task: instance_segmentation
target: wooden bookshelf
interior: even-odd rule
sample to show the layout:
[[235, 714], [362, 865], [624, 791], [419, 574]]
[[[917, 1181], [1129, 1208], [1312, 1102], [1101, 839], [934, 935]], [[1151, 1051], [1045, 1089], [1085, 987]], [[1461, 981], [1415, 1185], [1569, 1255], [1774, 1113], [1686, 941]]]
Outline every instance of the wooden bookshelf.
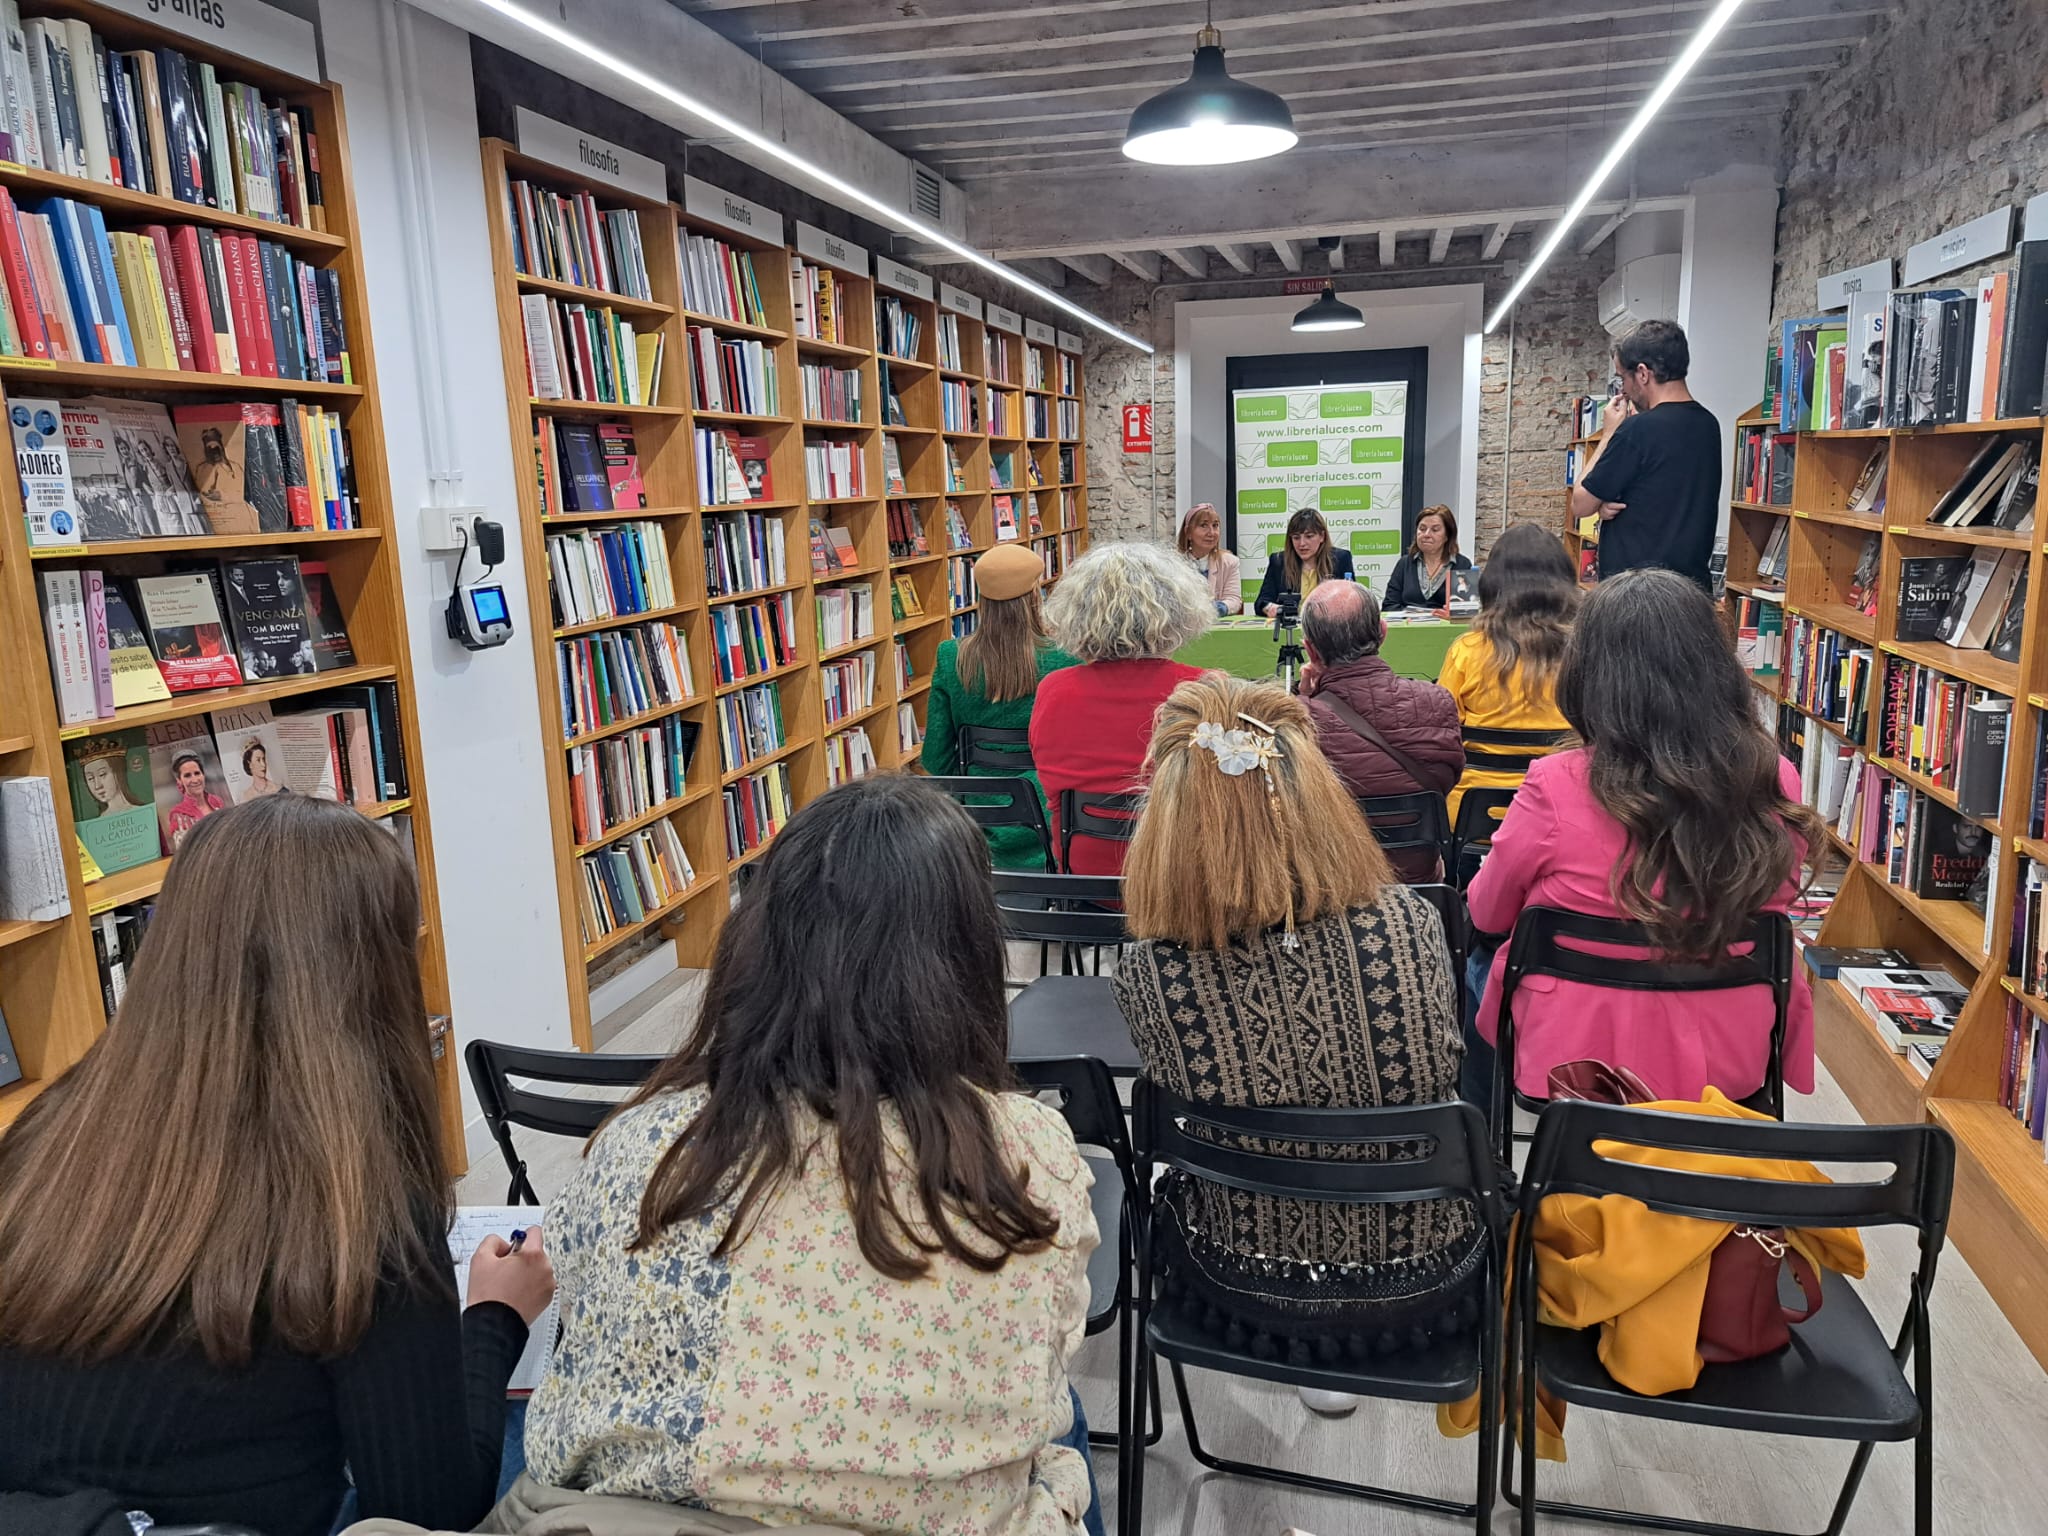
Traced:
[[[2013, 698], [2002, 802], [1997, 816], [1969, 818], [1993, 833], [2000, 855], [1985, 914], [1962, 902], [1919, 898], [1834, 836], [1820, 859], [1843, 872], [1816, 941], [1829, 946], [1894, 946], [1921, 965], [1944, 966], [1970, 987], [1969, 999], [1940, 1061], [1926, 1078], [1881, 1039], [1855, 1000], [1835, 982], [1815, 982], [1816, 1041], [1821, 1058], [1863, 1117], [1874, 1124], [1935, 1120], [1957, 1138], [1959, 1175], [1950, 1228], [1959, 1247], [2039, 1360], [2048, 1361], [2048, 1161], [2019, 1120], [1998, 1103], [2009, 1000], [2019, 995], [2005, 971], [2022, 858], [2048, 853], [2048, 846], [2029, 837], [2034, 745], [2048, 708], [2048, 628], [2041, 591], [2048, 574], [2039, 523], [2029, 534], [1931, 528], [1924, 519], [1988, 433], [2042, 431], [2040, 419], [1922, 428], [1798, 432], [1790, 507], [1731, 506], [1729, 570], [1731, 588], [1750, 578], [1772, 523], [1790, 520], [1790, 550], [1783, 602], [1789, 625], [1801, 616], [1869, 646], [1874, 652], [1867, 712], [1874, 739], [1887, 653]], [[1894, 635], [1902, 558], [1971, 548], [2026, 549], [2028, 602], [2019, 661]], [[1849, 495], [1871, 454], [1882, 446], [1890, 452], [1886, 506], [1880, 518], [1849, 512]], [[1869, 539], [1880, 541], [1875, 613], [1867, 616], [1849, 602], [1852, 575]], [[1875, 754], [1875, 740], [1855, 744], [1896, 779], [1954, 809], [1954, 792]], [[1759, 686], [1787, 703], [1787, 667]], [[1820, 723], [1802, 710], [1811, 726], [1847, 740], [1841, 725]], [[2048, 1013], [2048, 1001], [2020, 997], [2027, 1009]]]
[[[370, 680], [395, 682], [409, 799], [375, 807], [380, 816], [409, 815], [421, 904], [420, 957], [427, 1012], [445, 1016], [450, 1006], [403, 586], [392, 529], [394, 516], [343, 101], [338, 86], [299, 79], [209, 46], [187, 28], [154, 25], [92, 0], [67, 0], [63, 7], [121, 49], [168, 46], [310, 112], [319, 141], [325, 231], [239, 216], [111, 185], [13, 165], [0, 166], [0, 182], [18, 195], [59, 195], [100, 207], [110, 224], [189, 223], [255, 234], [338, 274], [352, 382], [337, 384], [78, 363], [43, 364], [0, 359], [0, 393], [69, 396], [90, 392], [138, 397], [169, 405], [199, 399], [304, 397], [340, 414], [349, 435], [362, 526], [349, 531], [172, 538], [29, 550], [18, 477], [0, 474], [0, 635], [13, 662], [0, 668], [0, 773], [50, 779], [72, 910], [54, 923], [7, 925], [0, 933], [0, 1002], [22, 1061], [25, 1081], [0, 1091], [0, 1128], [10, 1123], [46, 1084], [78, 1061], [106, 1025], [91, 932], [92, 916], [158, 892], [170, 860], [160, 859], [85, 882], [74, 831], [62, 747], [67, 738]], [[201, 693], [125, 710], [96, 726], [60, 729], [40, 617], [37, 574], [54, 566], [95, 567], [126, 575], [161, 569], [167, 558], [273, 552], [313, 555], [326, 561], [359, 665], [351, 669]], [[423, 1019], [421, 1048], [432, 1050], [445, 1153], [457, 1173], [465, 1167], [461, 1104], [452, 1038], [433, 1039]]]
[[[833, 736], [863, 726], [880, 769], [914, 766], [919, 752], [899, 740], [898, 705], [909, 704], [921, 735], [933, 662], [953, 620], [947, 599], [947, 502], [958, 504], [972, 535], [967, 557], [993, 545], [990, 450], [1012, 452], [1020, 526], [1030, 499], [1041, 502], [1042, 535], [1059, 560], [1063, 538], [1085, 541], [1087, 525], [1080, 341], [1031, 321], [1036, 339], [987, 327], [978, 299], [946, 289], [961, 330], [961, 353], [942, 362], [937, 341], [941, 285], [912, 272], [916, 293], [890, 278], [906, 271], [850, 246], [845, 265], [805, 246], [801, 226], [788, 246], [693, 216], [687, 206], [638, 198], [490, 139], [482, 145], [512, 446], [520, 464], [533, 462], [535, 418], [543, 413], [632, 422], [649, 509], [544, 516], [536, 477], [520, 476], [521, 531], [548, 760], [549, 807], [575, 1045], [592, 1048], [589, 967], [652, 932], [669, 936], [684, 967], [708, 965], [725, 912], [764, 848], [727, 848], [724, 792], [757, 771], [785, 766], [796, 807], [826, 791]], [[519, 298], [531, 292], [630, 312], [667, 339], [658, 401], [635, 410], [529, 398]], [[634, 210], [654, 297], [637, 301], [518, 273], [505, 207], [508, 175], [565, 193], [591, 192], [600, 208]], [[555, 685], [557, 642], [666, 617], [686, 632], [694, 686], [690, 698], [567, 738]], [[550, 593], [547, 535], [643, 519], [660, 521], [678, 601], [661, 612], [570, 626], [557, 624]], [[579, 842], [570, 811], [569, 751], [678, 715], [700, 727], [683, 795]], [[639, 921], [598, 936], [583, 933], [579, 859], [663, 818], [674, 823], [695, 877], [686, 889]], [[700, 409], [691, 394], [690, 329], [762, 344], [775, 374], [778, 410], [765, 414]], [[705, 234], [752, 253], [763, 307], [762, 323], [718, 319], [685, 306], [678, 238]], [[712, 614], [785, 594], [793, 601], [795, 655], [787, 664], [721, 684], [712, 661]], [[711, 593], [704, 544], [717, 520], [752, 514], [780, 522], [786, 558], [783, 580], [741, 592]], [[765, 440], [773, 495], [751, 502], [699, 505], [695, 431], [701, 426]], [[720, 705], [761, 688], [774, 690], [785, 730], [780, 745], [728, 762], [719, 730]], [[841, 288], [835, 335], [810, 336], [798, 313], [791, 266], [796, 259], [830, 271]], [[873, 632], [838, 645], [821, 644], [820, 595], [863, 583], [872, 589]], [[858, 373], [860, 416], [846, 421], [806, 412], [803, 380], [807, 364]], [[862, 468], [855, 494], [811, 494], [803, 450], [822, 443], [847, 444]], [[827, 719], [829, 668], [873, 656], [873, 698]], [[1043, 349], [1049, 434], [1030, 437], [1022, 405], [1029, 348]], [[891, 558], [887, 506], [907, 502], [925, 535], [929, 554]], [[901, 304], [919, 321], [914, 354], [893, 356], [877, 313], [882, 298]], [[845, 531], [855, 564], [819, 571], [812, 558], [811, 528]], [[945, 430], [940, 391], [949, 383], [965, 387], [976, 412], [955, 431]], [[1015, 399], [1016, 436], [990, 437], [986, 403], [996, 393]], [[891, 582], [907, 576], [923, 613], [892, 619]], [[903, 645], [913, 672], [907, 687], [897, 687], [894, 649]], [[884, 443], [893, 444], [903, 483], [890, 490]], [[948, 490], [947, 449], [959, 463], [964, 489]], [[995, 365], [1011, 379], [989, 379], [991, 345], [1009, 350]], [[1062, 393], [1060, 357], [1072, 358], [1071, 391]], [[1063, 437], [1058, 401], [1070, 402], [1071, 437]], [[900, 400], [902, 420], [888, 420], [888, 394]], [[1027, 457], [1045, 483], [1029, 485]]]

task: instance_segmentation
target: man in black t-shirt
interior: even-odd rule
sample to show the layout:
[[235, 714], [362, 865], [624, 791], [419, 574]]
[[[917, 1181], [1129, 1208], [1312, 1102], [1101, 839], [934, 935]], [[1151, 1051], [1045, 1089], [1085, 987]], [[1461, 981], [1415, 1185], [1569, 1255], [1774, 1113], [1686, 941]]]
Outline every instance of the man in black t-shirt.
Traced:
[[1614, 367], [1621, 380], [1621, 398], [1610, 401], [1603, 423], [1604, 436], [1570, 495], [1575, 519], [1596, 513], [1603, 519], [1599, 537], [1599, 568], [1603, 577], [1650, 565], [1672, 569], [1710, 590], [1709, 562], [1719, 524], [1722, 447], [1720, 428], [1714, 415], [1692, 398], [1685, 383], [1690, 353], [1684, 331], [1671, 321], [1647, 321], [1623, 335], [1614, 349]]

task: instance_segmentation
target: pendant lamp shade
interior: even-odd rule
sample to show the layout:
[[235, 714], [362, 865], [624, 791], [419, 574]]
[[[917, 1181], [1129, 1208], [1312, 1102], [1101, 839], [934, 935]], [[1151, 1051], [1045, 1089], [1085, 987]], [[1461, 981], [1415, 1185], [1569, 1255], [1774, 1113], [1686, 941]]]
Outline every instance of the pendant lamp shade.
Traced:
[[1290, 326], [1293, 332], [1320, 332], [1363, 328], [1366, 319], [1360, 310], [1338, 299], [1332, 283], [1326, 282], [1318, 298], [1295, 315]]
[[1127, 157], [1150, 164], [1193, 166], [1233, 164], [1269, 157], [1291, 148], [1298, 140], [1289, 108], [1279, 95], [1232, 79], [1225, 66], [1220, 34], [1212, 25], [1199, 30], [1191, 75], [1186, 81], [1146, 100], [1133, 112], [1122, 148]]

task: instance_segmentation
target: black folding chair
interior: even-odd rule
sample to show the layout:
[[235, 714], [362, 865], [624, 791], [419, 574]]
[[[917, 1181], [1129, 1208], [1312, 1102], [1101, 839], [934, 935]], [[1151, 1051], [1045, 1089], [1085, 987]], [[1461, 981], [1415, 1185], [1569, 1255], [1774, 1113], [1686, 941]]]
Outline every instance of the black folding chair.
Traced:
[[1053, 844], [1040, 796], [1032, 782], [1022, 776], [925, 776], [924, 783], [956, 800], [976, 824], [984, 829], [1018, 826], [1034, 829], [1041, 845], [1046, 869], [1052, 869]]
[[1034, 765], [1030, 752], [1028, 728], [1009, 729], [985, 726], [961, 726], [956, 729], [956, 757], [962, 767], [983, 769], [1000, 775], [1016, 775], [1033, 771]]
[[1780, 1120], [1784, 1112], [1783, 1058], [1793, 981], [1793, 945], [1790, 921], [1783, 913], [1762, 913], [1753, 918], [1742, 940], [1748, 951], [1705, 962], [1614, 956], [1567, 945], [1564, 940], [1624, 946], [1654, 952], [1658, 947], [1643, 924], [1542, 906], [1525, 907], [1516, 921], [1502, 978], [1496, 1033], [1496, 1057], [1490, 1123], [1503, 1163], [1510, 1157], [1514, 1108], [1538, 1112], [1548, 1101], [1523, 1094], [1515, 1082], [1515, 1025], [1511, 1006], [1524, 976], [1545, 975], [1599, 987], [1638, 992], [1714, 991], [1763, 985], [1771, 989], [1773, 1013], [1764, 1085], [1742, 1103]]
[[1384, 852], [1399, 865], [1399, 855], [1412, 851], [1428, 850], [1434, 857], [1438, 872], [1428, 884], [1442, 878], [1450, 851], [1450, 827], [1444, 794], [1433, 791], [1420, 791], [1406, 794], [1355, 797], [1369, 827]]
[[[1462, 792], [1451, 836], [1452, 855], [1446, 875], [1461, 890], [1466, 887], [1491, 844], [1494, 833], [1514, 798], [1516, 788], [1472, 788]], [[1571, 731], [1465, 727], [1461, 732], [1467, 769], [1525, 774], [1533, 763], [1570, 739]]]
[[[1613, 1381], [1599, 1361], [1600, 1329], [1569, 1330], [1538, 1324], [1533, 1244], [1518, 1243], [1508, 1358], [1524, 1425], [1534, 1425], [1537, 1384], [1565, 1402], [1588, 1408], [1772, 1434], [1852, 1441], [1858, 1446], [1825, 1532], [1841, 1536], [1875, 1443], [1915, 1441], [1914, 1531], [1921, 1536], [1933, 1532], [1932, 1368], [1928, 1299], [1944, 1240], [1954, 1175], [1954, 1144], [1945, 1129], [1927, 1124], [1870, 1127], [1784, 1124], [1561, 1101], [1543, 1111], [1520, 1190], [1520, 1231], [1530, 1232], [1540, 1203], [1551, 1194], [1624, 1195], [1660, 1211], [1760, 1228], [1908, 1225], [1920, 1230], [1920, 1256], [1904, 1318], [1891, 1344], [1847, 1280], [1823, 1272], [1823, 1306], [1793, 1331], [1792, 1346], [1767, 1358], [1706, 1366], [1694, 1388], [1657, 1397], [1642, 1396]], [[1619, 1160], [1595, 1148], [1613, 1145], [1839, 1165], [1890, 1165], [1891, 1172], [1857, 1182], [1816, 1184], [1706, 1174]], [[1520, 1495], [1514, 1487], [1512, 1438], [1502, 1464], [1503, 1491], [1521, 1512], [1522, 1536], [1535, 1536], [1537, 1514], [1715, 1536], [1755, 1536], [1746, 1527], [1537, 1500], [1536, 1439], [1523, 1438]]]
[[[1084, 1329], [1089, 1337], [1115, 1326], [1118, 1331], [1119, 1386], [1117, 1431], [1090, 1431], [1089, 1444], [1121, 1450], [1131, 1402], [1130, 1373], [1133, 1366], [1132, 1303], [1136, 1224], [1143, 1209], [1123, 1109], [1111, 1077], [1102, 1062], [1085, 1056], [1011, 1062], [1020, 1080], [1034, 1091], [1059, 1094], [1058, 1108], [1079, 1146], [1097, 1148], [1108, 1154], [1116, 1177], [1097, 1177], [1090, 1195], [1101, 1241], [1089, 1261], [1090, 1310]], [[1152, 1394], [1152, 1422], [1145, 1443], [1155, 1445], [1164, 1433], [1155, 1372]]]
[[1134, 835], [1143, 792], [1109, 793], [1065, 790], [1060, 793], [1060, 825], [1059, 868], [1071, 869], [1071, 845], [1078, 835], [1103, 841], [1128, 842]]
[[[1491, 1530], [1497, 1445], [1501, 1346], [1500, 1291], [1506, 1221], [1478, 1110], [1462, 1103], [1379, 1109], [1228, 1108], [1180, 1099], [1142, 1077], [1132, 1095], [1138, 1188], [1149, 1191], [1158, 1164], [1253, 1195], [1358, 1205], [1450, 1199], [1471, 1205], [1485, 1245], [1474, 1330], [1436, 1341], [1425, 1350], [1344, 1363], [1301, 1365], [1232, 1348], [1173, 1309], [1154, 1312], [1153, 1294], [1157, 1278], [1150, 1214], [1139, 1226], [1137, 1299], [1141, 1363], [1163, 1356], [1170, 1365], [1191, 1455], [1210, 1470], [1471, 1519], [1480, 1536]], [[1457, 1402], [1480, 1393], [1476, 1497], [1466, 1502], [1229, 1460], [1206, 1450], [1201, 1443], [1185, 1378], [1188, 1366], [1288, 1385], [1415, 1402]], [[1144, 1447], [1134, 1445], [1121, 1491], [1132, 1531], [1142, 1532]], [[1333, 1144], [1382, 1147], [1382, 1159], [1337, 1161], [1318, 1153]], [[1250, 1151], [1213, 1138], [1262, 1138], [1264, 1146], [1289, 1145], [1292, 1153]], [[1136, 1370], [1133, 1377], [1141, 1400], [1149, 1371]], [[1142, 1400], [1132, 1410], [1132, 1424], [1143, 1415]]]
[[[1023, 986], [1009, 1002], [1012, 1060], [1091, 1056], [1103, 1062], [1114, 1076], [1133, 1077], [1140, 1068], [1137, 1050], [1108, 980], [1100, 975], [1101, 949], [1117, 947], [1128, 938], [1121, 906], [1122, 884], [1120, 877], [998, 871], [993, 875], [999, 915], [1006, 940], [1061, 945], [1065, 975], [1040, 977]], [[1095, 952], [1095, 975], [1079, 974], [1078, 952], [1085, 947]]]
[[1412, 884], [1406, 888], [1428, 901], [1438, 914], [1449, 951], [1459, 1019], [1463, 1018], [1466, 995], [1465, 973], [1471, 933], [1468, 913], [1461, 893], [1447, 883]]
[[549, 1084], [582, 1087], [638, 1088], [666, 1058], [658, 1056], [614, 1055], [523, 1048], [472, 1039], [464, 1050], [467, 1066], [483, 1115], [511, 1173], [507, 1204], [540, 1204], [511, 1136], [512, 1125], [547, 1134], [587, 1139], [617, 1106], [617, 1100], [553, 1095], [513, 1084], [513, 1077]]

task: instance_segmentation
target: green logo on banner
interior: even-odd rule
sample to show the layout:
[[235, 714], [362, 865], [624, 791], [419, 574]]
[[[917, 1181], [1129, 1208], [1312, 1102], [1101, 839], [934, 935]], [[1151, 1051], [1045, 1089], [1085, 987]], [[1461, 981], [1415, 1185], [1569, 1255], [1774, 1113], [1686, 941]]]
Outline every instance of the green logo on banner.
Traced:
[[1372, 395], [1370, 390], [1325, 392], [1320, 397], [1320, 417], [1326, 420], [1370, 416], [1372, 412]]
[[1399, 436], [1350, 440], [1350, 461], [1354, 464], [1377, 463], [1397, 463], [1402, 459], [1403, 441]]
[[1401, 551], [1400, 534], [1398, 529], [1358, 529], [1349, 532], [1349, 546], [1354, 557], [1399, 556]]
[[1264, 397], [1239, 397], [1235, 402], [1235, 420], [1241, 423], [1252, 422], [1284, 421], [1288, 418], [1286, 397], [1277, 395]]
[[1355, 512], [1370, 511], [1373, 506], [1371, 485], [1335, 485], [1320, 487], [1318, 505], [1324, 513]]
[[1239, 491], [1237, 495], [1237, 511], [1240, 517], [1271, 516], [1285, 517], [1288, 511], [1287, 494], [1283, 489], [1252, 489]]
[[1266, 553], [1270, 555], [1280, 552], [1284, 545], [1286, 536], [1284, 530], [1268, 533], [1266, 541]]
[[1318, 462], [1318, 445], [1312, 441], [1273, 442], [1266, 446], [1266, 463], [1268, 468], [1295, 467], [1314, 467]]

